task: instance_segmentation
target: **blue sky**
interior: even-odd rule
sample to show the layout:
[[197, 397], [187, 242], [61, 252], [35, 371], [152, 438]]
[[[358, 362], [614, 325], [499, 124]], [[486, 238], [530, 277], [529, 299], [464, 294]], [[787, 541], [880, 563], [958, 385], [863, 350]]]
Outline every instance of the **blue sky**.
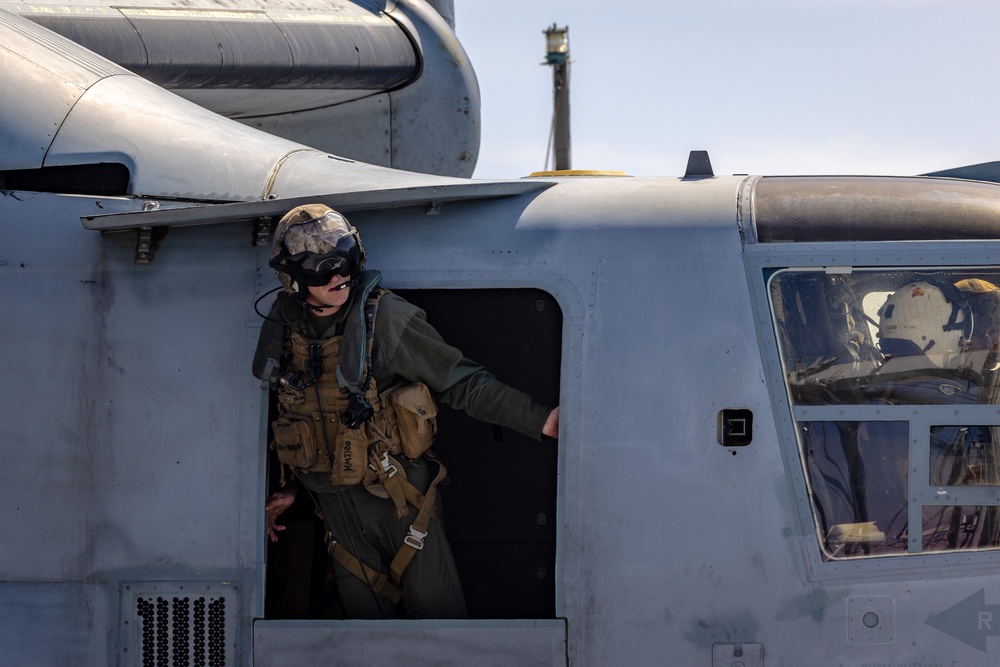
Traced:
[[545, 53], [542, 31], [553, 23], [570, 26], [572, 166], [579, 169], [619, 169], [638, 176], [682, 174], [690, 149], [708, 149], [716, 174], [912, 174], [1000, 159], [1000, 3], [993, 0], [693, 0], [687, 3], [670, 0], [455, 0], [456, 30], [477, 71], [482, 99], [482, 146], [475, 178], [512, 178], [543, 168], [552, 112], [551, 68], [539, 65]]

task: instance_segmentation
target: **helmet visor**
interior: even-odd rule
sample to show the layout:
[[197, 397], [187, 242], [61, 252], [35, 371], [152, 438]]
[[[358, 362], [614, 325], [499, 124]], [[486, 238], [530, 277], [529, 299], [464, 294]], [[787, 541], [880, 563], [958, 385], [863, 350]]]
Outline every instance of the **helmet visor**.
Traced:
[[270, 262], [272, 268], [286, 273], [295, 281], [306, 286], [322, 286], [327, 284], [336, 276], [354, 277], [360, 270], [360, 250], [354, 236], [349, 234], [338, 240], [336, 248], [329, 252], [321, 254], [307, 251], [285, 256], [278, 256]]

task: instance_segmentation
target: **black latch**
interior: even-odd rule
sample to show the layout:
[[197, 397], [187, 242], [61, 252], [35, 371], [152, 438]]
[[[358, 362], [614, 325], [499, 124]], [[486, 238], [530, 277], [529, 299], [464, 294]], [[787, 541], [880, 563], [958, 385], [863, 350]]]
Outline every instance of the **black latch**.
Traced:
[[753, 423], [753, 415], [749, 409], [724, 409], [719, 412], [718, 423], [718, 441], [720, 445], [727, 447], [741, 447], [749, 445], [752, 439]]

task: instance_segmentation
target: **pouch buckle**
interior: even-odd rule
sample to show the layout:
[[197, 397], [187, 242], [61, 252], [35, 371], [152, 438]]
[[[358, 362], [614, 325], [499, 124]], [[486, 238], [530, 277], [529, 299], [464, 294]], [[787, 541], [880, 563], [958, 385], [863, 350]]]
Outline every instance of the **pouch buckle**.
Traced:
[[398, 472], [397, 468], [394, 464], [390, 462], [388, 452], [384, 452], [380, 461], [383, 470], [387, 475], [388, 478], [390, 478]]
[[411, 524], [408, 534], [404, 538], [404, 543], [417, 550], [421, 550], [424, 545], [423, 539], [427, 536], [428, 532], [422, 532], [418, 530]]

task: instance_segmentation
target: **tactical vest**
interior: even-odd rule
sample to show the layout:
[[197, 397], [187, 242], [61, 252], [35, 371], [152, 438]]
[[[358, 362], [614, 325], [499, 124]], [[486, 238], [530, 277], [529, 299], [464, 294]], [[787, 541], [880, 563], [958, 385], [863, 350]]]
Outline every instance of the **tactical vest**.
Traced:
[[338, 387], [335, 376], [343, 335], [320, 341], [310, 341], [297, 332], [289, 335], [289, 371], [279, 379], [277, 393], [280, 417], [272, 424], [275, 450], [280, 461], [296, 470], [310, 472], [328, 472], [332, 484], [348, 486], [363, 481], [367, 464], [369, 445], [394, 454], [402, 452], [395, 410], [384, 405], [378, 394], [376, 383], [372, 378], [363, 396], [373, 410], [372, 418], [355, 429], [343, 424], [342, 416], [347, 411], [351, 393]]
[[[277, 392], [281, 416], [272, 424], [274, 448], [281, 463], [303, 472], [328, 472], [333, 484], [349, 486], [364, 480], [372, 484], [372, 474], [364, 469], [373, 458], [382, 467], [389, 465], [386, 455], [404, 455], [412, 459], [418, 458], [429, 449], [436, 435], [436, 406], [428, 388], [422, 383], [408, 384], [381, 395], [373, 378], [363, 396], [373, 413], [370, 419], [353, 428], [342, 418], [348, 408], [352, 393], [327, 380], [327, 369], [336, 367], [342, 336], [313, 342], [294, 332], [289, 338], [291, 356], [290, 367], [304, 369], [287, 374], [279, 379]], [[302, 381], [314, 359], [321, 363], [319, 380], [310, 383]]]
[[[392, 465], [387, 455], [418, 458], [428, 450], [436, 436], [436, 405], [426, 385], [418, 383], [397, 387], [381, 394], [371, 373], [374, 332], [379, 303], [386, 290], [376, 289], [378, 272], [366, 272], [372, 275], [356, 308], [349, 314], [343, 335], [323, 340], [312, 340], [297, 332], [288, 333], [283, 343], [285, 364], [275, 384], [281, 416], [272, 425], [274, 437], [272, 445], [280, 461], [298, 471], [328, 473], [332, 484], [347, 486], [366, 480], [373, 484], [372, 473], [365, 470], [367, 464], [375, 473]], [[358, 419], [358, 409], [371, 410], [370, 418]], [[377, 496], [385, 493], [373, 489]]]

